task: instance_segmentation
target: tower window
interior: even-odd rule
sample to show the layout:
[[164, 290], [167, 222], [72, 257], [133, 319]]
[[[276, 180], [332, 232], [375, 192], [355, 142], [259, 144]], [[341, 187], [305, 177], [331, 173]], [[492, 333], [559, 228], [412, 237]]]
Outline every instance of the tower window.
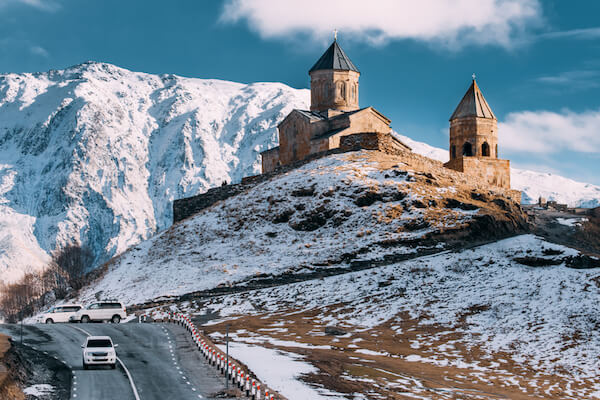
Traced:
[[457, 146], [453, 145], [451, 147], [451, 157], [452, 159], [456, 158], [456, 147]]
[[462, 155], [465, 156], [471, 156], [473, 155], [471, 143], [467, 142], [463, 145], [463, 150]]
[[495, 157], [498, 158], [498, 146], [496, 143], [495, 150]]
[[345, 84], [343, 81], [339, 81], [336, 85], [336, 92], [337, 96], [335, 96], [339, 99], [344, 100], [346, 99], [346, 91]]
[[482, 145], [482, 156], [487, 157], [491, 156], [490, 155], [490, 147], [488, 143], [486, 142], [485, 141]]

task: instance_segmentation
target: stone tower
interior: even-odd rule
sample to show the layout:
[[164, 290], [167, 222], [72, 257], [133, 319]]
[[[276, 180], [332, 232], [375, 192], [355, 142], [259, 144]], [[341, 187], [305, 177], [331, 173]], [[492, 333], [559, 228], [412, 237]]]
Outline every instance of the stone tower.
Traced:
[[450, 118], [450, 160], [463, 156], [468, 157], [472, 156], [498, 158], [497, 143], [497, 120], [479, 88], [475, 79], [473, 79], [472, 83], [466, 93]]
[[310, 111], [319, 112], [323, 112], [328, 110], [349, 111], [358, 110], [358, 82], [360, 73], [353, 63], [341, 48], [336, 39], [309, 71], [311, 79], [311, 104]]
[[491, 108], [485, 99], [474, 77], [471, 85], [450, 118], [450, 161], [444, 165], [452, 169], [478, 176], [491, 185], [510, 189], [510, 177], [509, 160], [498, 160], [498, 135], [497, 120]]

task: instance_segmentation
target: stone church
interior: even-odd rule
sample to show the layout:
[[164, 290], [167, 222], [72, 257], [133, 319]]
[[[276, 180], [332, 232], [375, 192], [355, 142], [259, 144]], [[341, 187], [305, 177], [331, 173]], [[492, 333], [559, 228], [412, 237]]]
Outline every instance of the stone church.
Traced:
[[473, 76], [473, 82], [450, 118], [450, 160], [443, 166], [457, 171], [467, 173], [489, 183], [492, 186], [510, 189], [510, 164], [509, 160], [498, 159], [498, 133], [497, 120]]
[[394, 146], [410, 151], [409, 147], [391, 135], [390, 120], [372, 107], [359, 108], [359, 71], [335, 40], [309, 71], [311, 82], [311, 103], [310, 110], [295, 109], [278, 125], [279, 139], [279, 146], [261, 153], [263, 173], [272, 171], [278, 167], [302, 160], [311, 155], [325, 152], [340, 147], [340, 138], [359, 133], [372, 133], [389, 135]]
[[[346, 148], [350, 142], [357, 148], [378, 149], [402, 157], [411, 152], [410, 148], [391, 133], [390, 120], [372, 107], [359, 108], [359, 82], [360, 72], [335, 40], [309, 71], [311, 82], [311, 110], [293, 110], [278, 126], [279, 146], [261, 153], [263, 174], [278, 168], [340, 147]], [[450, 118], [450, 160], [443, 166], [464, 173], [491, 186], [510, 189], [510, 161], [498, 159], [498, 135], [497, 120], [473, 77], [471, 85]]]

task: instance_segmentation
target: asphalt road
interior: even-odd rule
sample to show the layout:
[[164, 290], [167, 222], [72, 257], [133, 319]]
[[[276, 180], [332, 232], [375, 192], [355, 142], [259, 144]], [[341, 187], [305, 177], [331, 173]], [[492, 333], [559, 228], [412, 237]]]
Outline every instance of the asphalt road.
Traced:
[[[82, 400], [136, 400], [130, 380], [122, 366], [118, 365], [117, 369], [113, 370], [108, 367], [98, 367], [88, 370], [83, 370], [81, 348], [86, 336], [86, 332], [92, 335], [106, 335], [111, 337], [114, 343], [119, 344], [117, 355], [131, 375], [140, 400], [158, 400], [211, 399], [211, 395], [224, 389], [224, 380], [207, 364], [196, 349], [183, 328], [175, 325], [154, 323], [150, 324], [126, 323], [128, 324], [64, 324], [24, 326], [24, 343], [64, 362], [73, 372], [71, 399]], [[0, 325], [0, 332], [6, 333], [19, 341], [19, 327], [14, 325]]]

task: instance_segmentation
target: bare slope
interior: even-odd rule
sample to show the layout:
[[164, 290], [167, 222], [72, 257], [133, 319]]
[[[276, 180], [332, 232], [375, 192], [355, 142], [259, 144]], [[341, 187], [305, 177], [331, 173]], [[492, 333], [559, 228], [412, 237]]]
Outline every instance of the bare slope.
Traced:
[[399, 161], [396, 157], [377, 152], [365, 151], [327, 156], [258, 185], [248, 191], [217, 204], [174, 226], [132, 249], [113, 261], [104, 276], [89, 286], [81, 296], [86, 300], [99, 296], [117, 297], [129, 304], [138, 303], [161, 296], [176, 295], [230, 285], [270, 275], [309, 273], [317, 269], [361, 267], [384, 264], [438, 251], [455, 246], [461, 247], [512, 235], [525, 229], [524, 217], [519, 206], [493, 192], [476, 190], [455, 182], [453, 174], [443, 168], [433, 173]]

